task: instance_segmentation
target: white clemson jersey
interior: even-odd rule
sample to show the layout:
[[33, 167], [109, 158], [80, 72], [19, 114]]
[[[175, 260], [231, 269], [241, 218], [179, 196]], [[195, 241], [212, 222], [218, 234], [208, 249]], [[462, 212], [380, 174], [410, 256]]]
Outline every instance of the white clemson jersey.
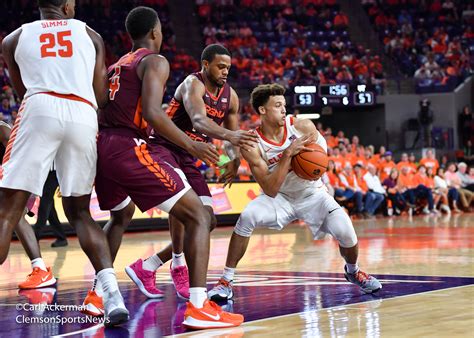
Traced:
[[[276, 143], [265, 138], [257, 127], [258, 143], [262, 157], [266, 162], [270, 171], [273, 171], [277, 165], [281, 157], [284, 150], [289, 147], [296, 138], [303, 136], [295, 127], [293, 123], [293, 116], [287, 115], [285, 119], [285, 127], [283, 138], [280, 143]], [[306, 180], [299, 177], [291, 170], [288, 174], [279, 191], [282, 194], [292, 198], [299, 197], [303, 197], [314, 192], [315, 189], [323, 187], [323, 183], [321, 179], [314, 181]], [[322, 147], [327, 153], [327, 144], [324, 138], [318, 133], [318, 138], [316, 143]]]
[[85, 22], [73, 19], [65, 20], [40, 20], [22, 25], [20, 35], [14, 56], [20, 70], [23, 82], [27, 90], [25, 98], [41, 92], [53, 92], [65, 95], [74, 95], [86, 100], [97, 108], [97, 104], [93, 88], [93, 78], [96, 59], [96, 51], [92, 40], [87, 32]]

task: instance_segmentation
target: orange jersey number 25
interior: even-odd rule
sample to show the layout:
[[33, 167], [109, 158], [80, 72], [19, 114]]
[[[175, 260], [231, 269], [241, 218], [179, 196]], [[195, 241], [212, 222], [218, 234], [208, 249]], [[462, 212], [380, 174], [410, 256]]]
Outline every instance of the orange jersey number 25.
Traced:
[[[56, 56], [67, 58], [73, 56], [73, 50], [72, 41], [65, 39], [71, 36], [71, 31], [60, 31], [55, 34], [53, 33], [47, 33], [41, 34], [39, 38], [41, 45], [41, 58], [52, 57], [58, 57]], [[57, 49], [57, 53], [54, 49], [58, 44], [60, 48]]]

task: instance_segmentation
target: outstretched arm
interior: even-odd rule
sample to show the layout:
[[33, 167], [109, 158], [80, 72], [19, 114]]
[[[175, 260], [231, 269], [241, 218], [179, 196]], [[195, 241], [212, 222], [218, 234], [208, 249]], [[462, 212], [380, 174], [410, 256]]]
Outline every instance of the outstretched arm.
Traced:
[[109, 101], [109, 85], [107, 75], [107, 69], [105, 63], [105, 48], [103, 40], [101, 36], [96, 32], [90, 28], [86, 26], [86, 30], [92, 41], [96, 50], [96, 59], [93, 78], [93, 87], [97, 102], [99, 108], [104, 108]]
[[142, 111], [143, 117], [153, 128], [156, 132], [193, 155], [209, 163], [214, 163], [218, 161], [218, 154], [213, 145], [201, 142], [192, 141], [186, 134], [177, 127], [161, 108], [165, 87], [169, 74], [169, 65], [167, 60], [163, 57], [159, 55], [149, 55], [144, 58], [139, 65], [138, 74], [142, 79]]
[[205, 105], [203, 98], [205, 94], [205, 85], [194, 76], [188, 76], [183, 83], [182, 91], [182, 100], [185, 108], [190, 117], [194, 128], [200, 132], [210, 137], [230, 141], [234, 146], [249, 147], [253, 147], [257, 137], [252, 133], [246, 131], [236, 130], [235, 131], [229, 130], [220, 126], [212, 120], [208, 118]]
[[21, 27], [13, 32], [3, 39], [2, 44], [2, 54], [8, 69], [10, 80], [19, 98], [22, 100], [26, 92], [26, 89], [22, 81], [21, 75], [19, 67], [14, 58], [14, 54], [18, 43], [18, 40], [21, 34]]

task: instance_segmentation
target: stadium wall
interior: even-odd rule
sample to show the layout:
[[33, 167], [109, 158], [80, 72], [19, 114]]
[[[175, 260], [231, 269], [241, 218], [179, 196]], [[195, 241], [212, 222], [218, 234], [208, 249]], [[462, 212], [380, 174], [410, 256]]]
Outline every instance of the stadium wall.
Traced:
[[459, 148], [457, 126], [458, 116], [464, 106], [469, 105], [472, 107], [474, 95], [473, 94], [473, 83], [472, 76], [466, 80], [451, 93], [436, 93], [420, 95], [416, 94], [386, 95], [378, 97], [378, 103], [383, 103], [385, 106], [385, 127], [387, 135], [387, 144], [389, 149], [397, 151], [403, 149], [405, 144], [404, 138], [405, 136], [404, 129], [408, 120], [417, 118], [417, 114], [419, 110], [419, 103], [421, 99], [428, 98], [431, 102], [431, 108], [434, 113], [434, 127], [448, 128], [452, 128], [454, 135], [454, 150]]

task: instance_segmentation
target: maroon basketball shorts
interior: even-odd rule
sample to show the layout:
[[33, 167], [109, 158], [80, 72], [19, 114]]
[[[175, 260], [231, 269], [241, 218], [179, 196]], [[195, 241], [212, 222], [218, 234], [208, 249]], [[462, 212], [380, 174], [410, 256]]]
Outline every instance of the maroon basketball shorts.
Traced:
[[195, 165], [196, 159], [190, 154], [181, 148], [163, 140], [151, 138], [151, 144], [157, 144], [161, 147], [165, 147], [168, 151], [163, 159], [173, 166], [182, 170], [189, 184], [202, 201], [203, 205], [212, 207], [212, 197], [208, 186], [203, 175]]
[[179, 199], [191, 188], [181, 170], [164, 160], [167, 156], [168, 150], [159, 146], [147, 144], [144, 140], [128, 135], [130, 132], [120, 132], [115, 129], [106, 129], [99, 132], [97, 143], [98, 159], [95, 186], [99, 204], [101, 209], [115, 211], [123, 209], [132, 200], [143, 213], [155, 206], [168, 213]]

